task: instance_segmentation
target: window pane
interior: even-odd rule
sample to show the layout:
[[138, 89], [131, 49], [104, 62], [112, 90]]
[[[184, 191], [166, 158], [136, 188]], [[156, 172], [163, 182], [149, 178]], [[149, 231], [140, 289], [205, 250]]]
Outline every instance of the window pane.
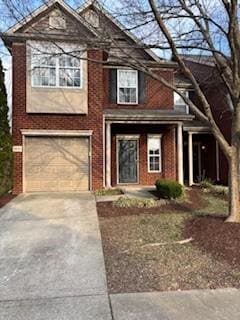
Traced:
[[62, 67], [78, 67], [79, 69], [80, 65], [80, 59], [73, 56], [69, 54], [70, 55], [64, 54], [66, 55], [61, 55], [59, 58], [59, 65]]
[[151, 156], [149, 160], [150, 162], [150, 171], [159, 171], [160, 167], [160, 158], [158, 157], [153, 157]]
[[119, 83], [119, 87], [136, 87], [137, 83], [137, 72], [133, 71], [125, 70], [119, 70], [119, 80], [118, 78]]
[[37, 85], [44, 86], [55, 86], [56, 84], [56, 70], [53, 68], [34, 68], [33, 73], [33, 84], [37, 86]]
[[73, 86], [73, 70], [71, 69], [63, 68], [65, 69], [60, 69], [59, 74], [60, 77], [59, 82], [60, 86], [66, 87], [70, 87]]
[[122, 103], [136, 103], [137, 99], [136, 101], [136, 89], [130, 88], [120, 88], [119, 91], [119, 102]]
[[156, 137], [152, 137], [148, 139], [148, 147], [149, 153], [154, 154], [160, 154], [160, 138], [158, 137], [154, 138]]
[[[184, 105], [186, 104], [182, 98], [178, 93], [174, 92], [174, 104], [177, 105]], [[184, 90], [180, 90], [183, 95], [187, 97], [188, 95], [188, 91]]]

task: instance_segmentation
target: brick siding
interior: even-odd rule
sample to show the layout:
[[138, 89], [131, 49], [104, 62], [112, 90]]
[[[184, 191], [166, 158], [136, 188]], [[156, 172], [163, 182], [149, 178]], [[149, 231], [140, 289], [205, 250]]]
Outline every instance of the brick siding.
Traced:
[[[13, 62], [13, 145], [22, 145], [22, 138], [21, 129], [77, 130], [93, 130], [92, 143], [92, 185], [94, 190], [103, 186], [103, 111], [103, 70], [100, 64], [89, 62], [88, 66], [89, 88], [89, 98], [88, 115], [32, 114], [26, 114], [26, 48], [25, 44], [14, 44], [12, 48]], [[16, 194], [22, 192], [22, 154], [17, 152], [14, 156], [14, 182], [13, 193]], [[93, 50], [88, 52], [89, 58], [96, 60], [102, 60], [102, 52]]]
[[[22, 145], [22, 138], [21, 129], [37, 129], [60, 130], [93, 130], [92, 143], [92, 186], [93, 190], [103, 187], [103, 117], [103, 107], [109, 107], [108, 101], [108, 70], [103, 68], [101, 64], [90, 62], [88, 64], [88, 115], [44, 114], [26, 114], [26, 45], [23, 43], [16, 43], [12, 45], [13, 67], [13, 145]], [[135, 106], [138, 108], [166, 108], [168, 109], [173, 107], [173, 95], [170, 89], [165, 88], [153, 79], [146, 78], [146, 104]], [[176, 179], [176, 161], [175, 148], [174, 131], [171, 127], [164, 132], [162, 143], [163, 151], [163, 168], [162, 177]], [[141, 133], [140, 144], [140, 184], [153, 184], [160, 174], [148, 174], [147, 169], [147, 134], [157, 130], [153, 126], [149, 126], [149, 132]], [[13, 193], [16, 194], [23, 192], [22, 177], [22, 153], [14, 153], [14, 174]], [[103, 52], [92, 50], [88, 52], [88, 57], [94, 60], [103, 60]], [[113, 160], [112, 167], [113, 183], [116, 184], [116, 164]], [[172, 79], [172, 71], [161, 71], [166, 78]], [[113, 145], [112, 152], [114, 152], [115, 144], [113, 135]], [[111, 105], [111, 109], [118, 106]]]
[[[170, 179], [177, 180], [177, 164], [176, 155], [175, 132], [175, 128], [170, 126], [156, 125], [131, 125], [131, 127], [124, 125], [112, 125], [112, 148], [111, 152], [112, 172], [111, 170], [112, 178], [112, 186], [117, 185], [117, 164], [116, 141], [116, 135], [140, 135], [139, 140], [139, 183], [142, 185], [151, 185], [155, 184], [156, 180], [160, 178]], [[162, 134], [162, 172], [158, 173], [149, 173], [148, 170], [147, 143], [147, 134]]]

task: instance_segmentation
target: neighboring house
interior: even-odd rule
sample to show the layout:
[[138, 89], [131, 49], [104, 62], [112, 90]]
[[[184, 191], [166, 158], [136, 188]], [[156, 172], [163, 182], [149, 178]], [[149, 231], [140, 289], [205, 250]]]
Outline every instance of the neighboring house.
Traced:
[[[102, 8], [96, 3], [83, 6], [79, 11], [75, 11], [62, 1], [50, 1], [21, 22], [10, 29], [3, 35], [3, 39], [13, 57], [13, 117], [14, 185], [13, 192], [17, 194], [23, 192], [73, 191], [94, 190], [104, 187], [130, 184], [153, 185], [158, 178], [174, 179], [183, 184], [185, 178], [192, 180], [201, 178], [202, 170], [198, 169], [199, 178], [195, 173], [195, 152], [183, 152], [186, 143], [185, 134], [191, 132], [193, 116], [177, 97], [172, 91], [141, 72], [124, 67], [124, 60], [139, 59], [170, 81], [179, 81], [179, 85], [186, 91], [191, 89], [188, 83], [180, 78], [176, 80], [174, 75], [176, 67], [174, 63], [161, 60], [148, 50], [133, 48], [137, 40], [130, 34]], [[197, 147], [202, 153], [208, 146], [210, 135], [206, 136], [205, 142], [199, 134], [202, 143]], [[117, 48], [108, 49], [110, 39], [120, 43], [123, 48], [126, 43], [126, 50]], [[193, 141], [189, 137], [190, 146], [195, 151], [195, 134]], [[185, 161], [187, 153], [193, 158]], [[194, 128], [197, 132], [207, 128]], [[97, 44], [97, 49], [92, 49], [93, 43]], [[189, 167], [192, 171], [188, 177]]]
[[[227, 160], [213, 136], [208, 126], [207, 126], [200, 121], [194, 120], [191, 122], [185, 123], [183, 127], [184, 133], [183, 142], [184, 140], [184, 163], [186, 164], [184, 167], [184, 179], [189, 181], [189, 185], [205, 178], [208, 178], [218, 183], [227, 184], [228, 182], [228, 167]], [[185, 63], [193, 73], [205, 95], [210, 105], [215, 120], [220, 129], [229, 142], [231, 139], [231, 103], [226, 88], [221, 79], [214, 63], [214, 59], [210, 56], [202, 55], [181, 55]], [[198, 105], [198, 102], [193, 91], [188, 88], [191, 99]], [[182, 81], [186, 85], [187, 81], [183, 77], [177, 77], [180, 86]], [[192, 167], [189, 171], [188, 163]], [[192, 158], [192, 161], [187, 160]]]

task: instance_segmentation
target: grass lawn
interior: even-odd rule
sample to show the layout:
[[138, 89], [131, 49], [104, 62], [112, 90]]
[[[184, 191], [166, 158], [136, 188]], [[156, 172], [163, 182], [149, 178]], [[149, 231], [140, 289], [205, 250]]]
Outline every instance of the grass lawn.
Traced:
[[112, 188], [107, 189], [106, 187], [106, 189], [102, 188], [104, 189], [99, 189], [95, 191], [95, 195], [98, 196], [107, 196], [122, 195], [123, 193], [123, 191], [121, 189], [117, 188]]
[[[109, 203], [98, 203], [98, 210], [107, 272], [109, 292], [114, 293], [196, 289], [201, 288], [240, 287], [240, 228], [239, 224], [223, 223], [223, 217], [227, 211], [227, 201], [210, 193], [206, 194], [201, 189], [193, 189], [187, 192], [185, 201], [154, 208], [118, 208]], [[187, 240], [187, 243], [182, 243], [181, 240]]]

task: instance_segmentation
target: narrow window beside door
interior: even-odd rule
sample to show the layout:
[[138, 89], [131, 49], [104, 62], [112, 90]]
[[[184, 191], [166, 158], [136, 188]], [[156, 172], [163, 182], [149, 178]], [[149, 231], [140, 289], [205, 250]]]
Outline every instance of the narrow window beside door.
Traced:
[[161, 135], [148, 135], [148, 172], [161, 172], [162, 168], [161, 163]]

